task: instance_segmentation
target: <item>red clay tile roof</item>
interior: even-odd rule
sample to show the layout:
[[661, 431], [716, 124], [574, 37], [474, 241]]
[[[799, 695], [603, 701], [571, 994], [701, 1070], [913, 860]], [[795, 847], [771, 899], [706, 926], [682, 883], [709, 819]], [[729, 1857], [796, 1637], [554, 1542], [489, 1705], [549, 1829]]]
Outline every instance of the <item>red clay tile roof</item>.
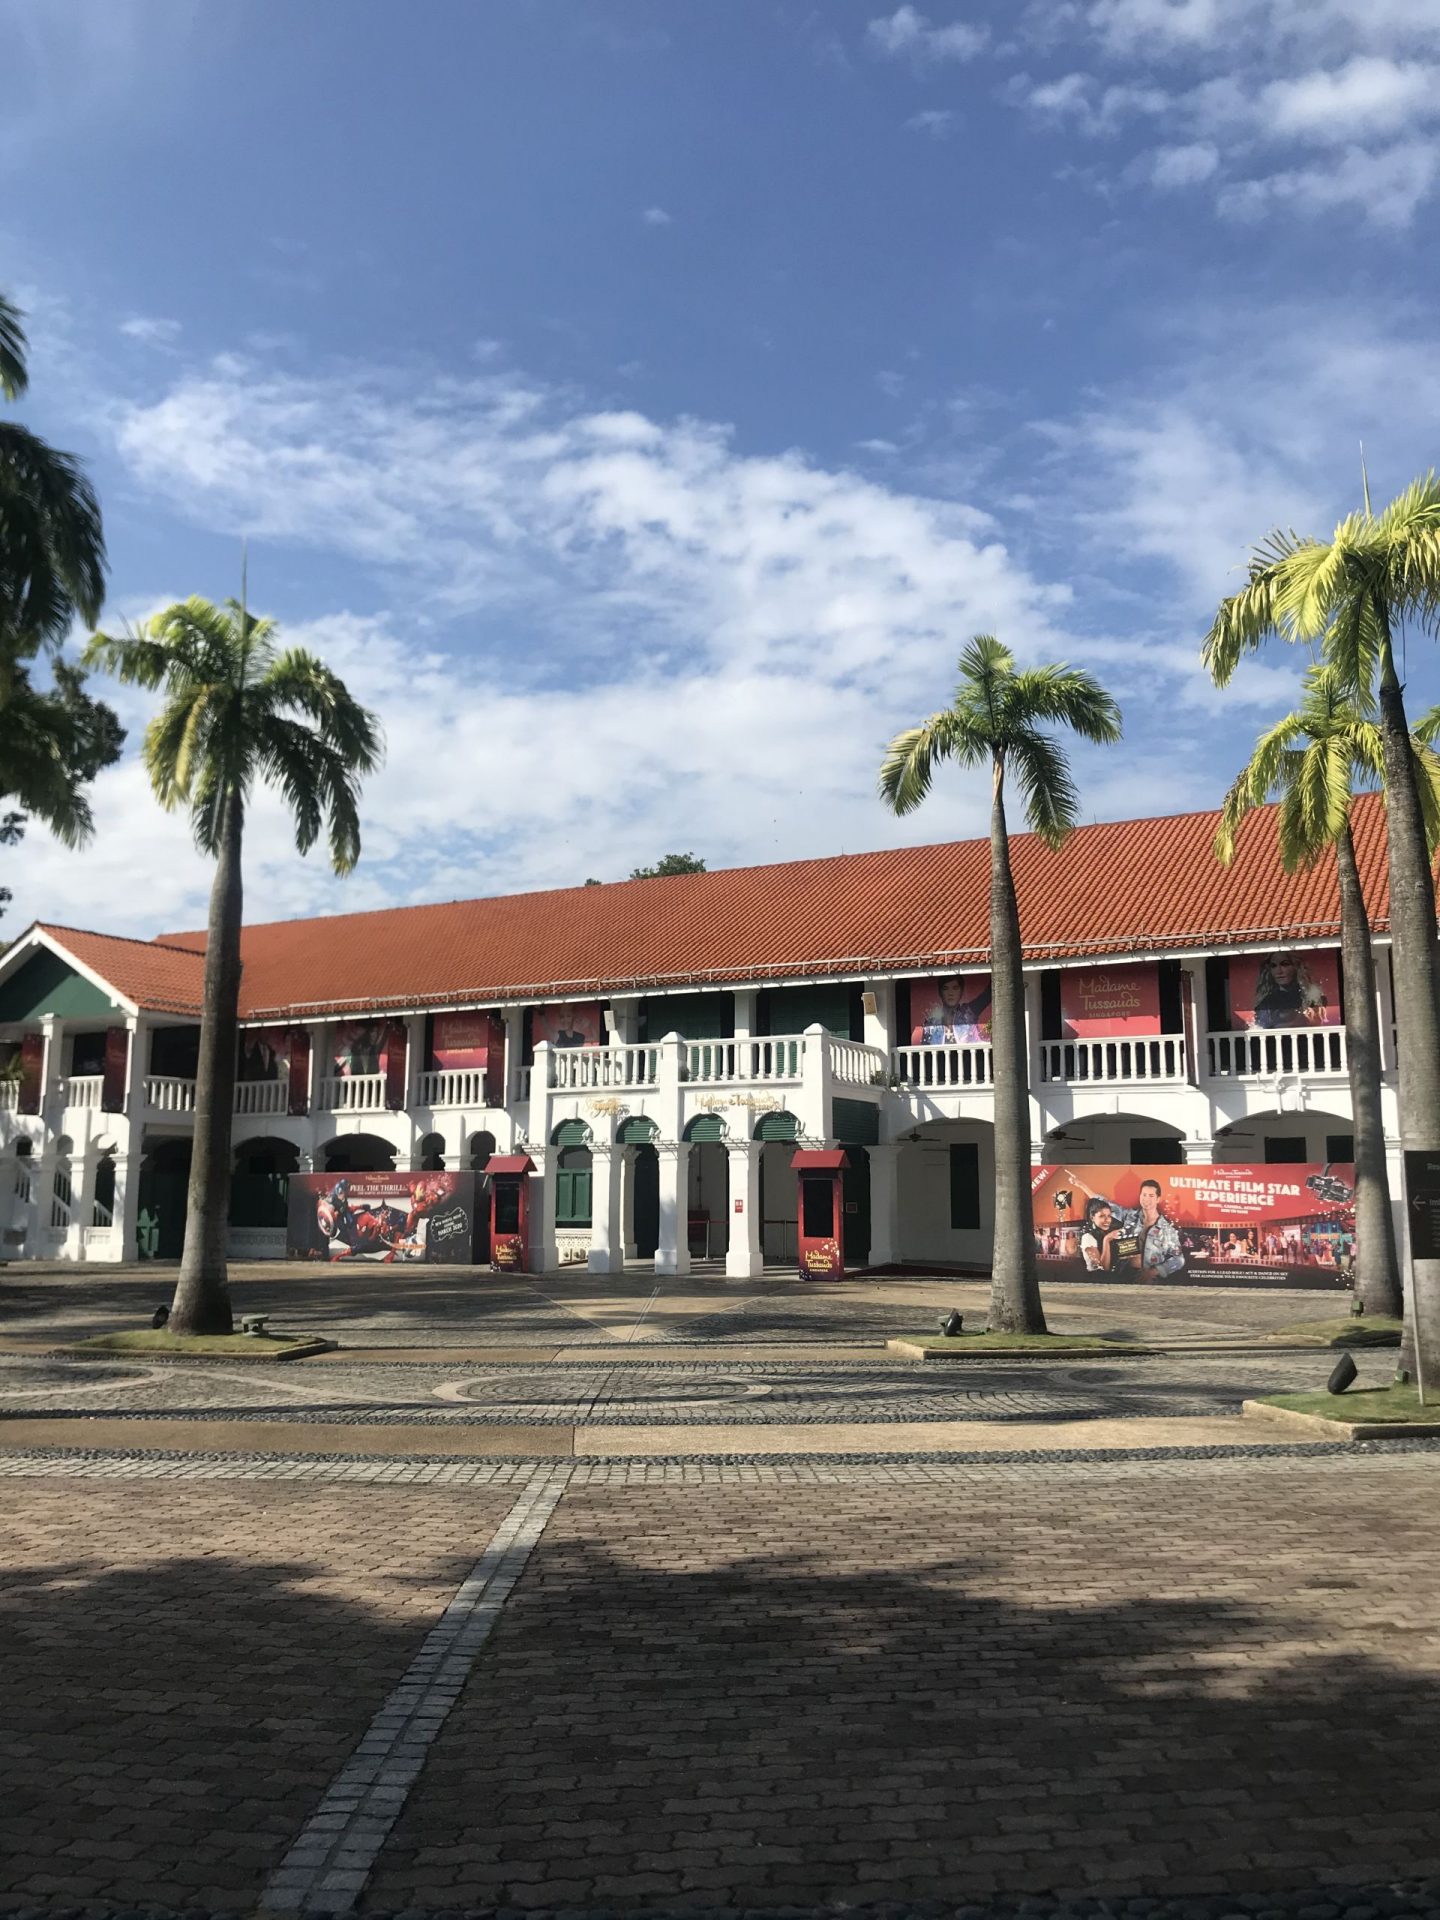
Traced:
[[[241, 1014], [251, 1018], [552, 996], [579, 997], [637, 988], [905, 971], [979, 962], [988, 950], [988, 842], [976, 840], [702, 874], [246, 927]], [[1220, 869], [1211, 850], [1217, 815], [1208, 812], [1083, 827], [1055, 854], [1031, 834], [1011, 841], [1027, 955], [1032, 961], [1336, 938], [1340, 911], [1332, 862], [1290, 877], [1281, 870], [1270, 809], [1247, 824], [1234, 867]], [[1388, 929], [1383, 804], [1363, 796], [1354, 810], [1357, 855], [1375, 928]], [[203, 932], [162, 936], [151, 991], [198, 993]], [[134, 943], [90, 939], [126, 954]]]
[[122, 999], [147, 1010], [199, 1016], [203, 982], [203, 953], [158, 942], [147, 942], [41, 922], [35, 925], [84, 966], [106, 981]]

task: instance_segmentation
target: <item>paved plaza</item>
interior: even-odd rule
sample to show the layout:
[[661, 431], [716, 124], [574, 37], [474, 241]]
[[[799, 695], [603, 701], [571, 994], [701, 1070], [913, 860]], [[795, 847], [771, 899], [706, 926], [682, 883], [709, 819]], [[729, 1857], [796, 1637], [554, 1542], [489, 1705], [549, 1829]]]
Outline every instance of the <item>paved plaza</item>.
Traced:
[[[1440, 1447], [1278, 1443], [1238, 1414], [1245, 1393], [1316, 1384], [1330, 1357], [1262, 1341], [1318, 1309], [1314, 1299], [1115, 1290], [1049, 1300], [1053, 1325], [1165, 1344], [1163, 1353], [1095, 1361], [907, 1362], [882, 1343], [983, 1292], [945, 1280], [819, 1288], [637, 1278], [603, 1292], [581, 1275], [490, 1289], [470, 1275], [404, 1301], [401, 1282], [292, 1273], [246, 1274], [235, 1294], [343, 1342], [338, 1351], [285, 1366], [76, 1358], [60, 1350], [82, 1335], [139, 1321], [159, 1275], [0, 1278], [0, 1909], [35, 1913], [744, 1912], [855, 1907], [942, 1912], [1000, 1901], [1192, 1900], [1189, 1913], [1345, 1911], [1440, 1908], [1440, 1769], [1430, 1732], [1440, 1695]], [[1394, 1355], [1361, 1354], [1362, 1378], [1384, 1379]]]

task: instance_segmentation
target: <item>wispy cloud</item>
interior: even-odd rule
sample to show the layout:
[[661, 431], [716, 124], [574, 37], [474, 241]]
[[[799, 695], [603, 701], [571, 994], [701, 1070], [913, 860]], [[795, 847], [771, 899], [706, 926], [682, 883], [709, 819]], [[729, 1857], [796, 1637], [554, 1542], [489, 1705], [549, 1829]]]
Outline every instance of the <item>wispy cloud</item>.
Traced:
[[145, 344], [159, 346], [173, 345], [178, 339], [182, 331], [181, 323], [173, 319], [137, 316], [121, 322], [119, 330], [124, 336]]
[[930, 108], [919, 111], [909, 117], [904, 124], [907, 130], [925, 134], [935, 139], [948, 138], [960, 125], [960, 116], [955, 110]]
[[988, 39], [987, 29], [962, 21], [936, 24], [910, 4], [902, 4], [892, 15], [875, 17], [868, 23], [867, 34], [871, 47], [885, 57], [908, 59], [918, 65], [971, 60], [984, 50]]
[[665, 227], [673, 224], [673, 217], [668, 211], [656, 204], [645, 208], [641, 215], [642, 223], [652, 227]]

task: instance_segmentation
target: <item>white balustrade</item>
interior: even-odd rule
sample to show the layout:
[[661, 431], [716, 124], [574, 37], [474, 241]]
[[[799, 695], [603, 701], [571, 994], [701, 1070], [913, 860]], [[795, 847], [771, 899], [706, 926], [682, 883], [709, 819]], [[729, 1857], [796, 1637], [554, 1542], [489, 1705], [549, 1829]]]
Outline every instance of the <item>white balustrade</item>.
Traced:
[[20, 1091], [19, 1081], [15, 1079], [0, 1080], [0, 1112], [18, 1112]]
[[658, 1075], [659, 1047], [621, 1044], [611, 1046], [554, 1048], [549, 1055], [549, 1086], [562, 1091], [648, 1087], [657, 1083]]
[[111, 1259], [118, 1257], [119, 1230], [114, 1224], [82, 1227], [80, 1235], [82, 1258]]
[[289, 1104], [289, 1080], [240, 1081], [235, 1084], [234, 1111], [237, 1116], [270, 1116], [287, 1114]]
[[1130, 1084], [1142, 1082], [1183, 1082], [1187, 1076], [1186, 1050], [1183, 1036], [1175, 1034], [1145, 1037], [1117, 1037], [1043, 1042], [1040, 1049], [1040, 1079], [1045, 1084]]
[[902, 1090], [923, 1089], [947, 1090], [988, 1089], [993, 1085], [992, 1048], [987, 1044], [949, 1044], [911, 1046], [894, 1050], [891, 1057], [894, 1080]]
[[380, 1112], [385, 1110], [385, 1076], [381, 1074], [327, 1077], [319, 1082], [316, 1105], [323, 1112]]
[[457, 1069], [423, 1073], [419, 1079], [418, 1099], [421, 1106], [431, 1108], [474, 1108], [486, 1106], [486, 1075], [483, 1069]]
[[1305, 1027], [1208, 1034], [1207, 1039], [1207, 1067], [1210, 1078], [1260, 1080], [1293, 1077], [1303, 1080], [1333, 1080], [1346, 1078], [1348, 1068], [1344, 1028], [1334, 1027]]
[[72, 1220], [73, 1192], [72, 1177], [68, 1168], [62, 1165], [56, 1167], [53, 1177], [49, 1225], [52, 1230], [63, 1232], [69, 1229]]
[[519, 1103], [528, 1103], [531, 1097], [532, 1068], [528, 1066], [521, 1066], [515, 1069], [512, 1098]]
[[172, 1114], [193, 1114], [195, 1110], [196, 1084], [194, 1079], [169, 1076], [147, 1076], [144, 1083], [145, 1105], [150, 1112]]
[[104, 1079], [99, 1075], [72, 1076], [60, 1082], [60, 1106], [70, 1109], [100, 1110]]
[[870, 1046], [831, 1035], [826, 1037], [832, 1078], [839, 1083], [857, 1086], [883, 1086], [888, 1078], [889, 1062], [884, 1052]]

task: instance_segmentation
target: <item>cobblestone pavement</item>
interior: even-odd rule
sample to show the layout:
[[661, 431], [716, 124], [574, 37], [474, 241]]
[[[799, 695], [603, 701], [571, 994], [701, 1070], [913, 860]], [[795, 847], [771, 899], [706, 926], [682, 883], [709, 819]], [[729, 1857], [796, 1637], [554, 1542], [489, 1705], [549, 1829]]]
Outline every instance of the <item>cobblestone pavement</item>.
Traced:
[[[1317, 1353], [1172, 1355], [1037, 1365], [1020, 1360], [925, 1365], [896, 1358], [861, 1364], [808, 1366], [795, 1362], [637, 1363], [468, 1366], [375, 1364], [316, 1367], [90, 1361], [0, 1356], [0, 1412], [37, 1416], [123, 1413], [130, 1416], [423, 1424], [771, 1425], [1022, 1419], [1040, 1422], [1091, 1418], [1237, 1415], [1244, 1396], [1322, 1385], [1335, 1356]], [[1380, 1384], [1393, 1373], [1394, 1353], [1383, 1349], [1357, 1355], [1363, 1383]]]
[[[714, 1272], [661, 1282], [642, 1268], [606, 1278], [571, 1272], [520, 1283], [475, 1269], [409, 1271], [393, 1267], [355, 1271], [277, 1263], [237, 1263], [230, 1272], [237, 1311], [268, 1311], [286, 1329], [325, 1334], [351, 1345], [406, 1347], [463, 1343], [538, 1347], [732, 1342], [785, 1345], [869, 1341], [933, 1330], [938, 1309], [956, 1304], [969, 1314], [984, 1315], [988, 1286], [951, 1277], [855, 1279], [821, 1286], [778, 1275], [735, 1287]], [[1239, 1290], [1071, 1285], [1046, 1288], [1047, 1307], [1055, 1328], [1134, 1338], [1216, 1338], [1257, 1333], [1342, 1310], [1344, 1296], [1325, 1292], [1258, 1293]], [[173, 1293], [175, 1270], [160, 1266], [100, 1273], [69, 1268], [40, 1270], [28, 1264], [0, 1270], [0, 1336], [63, 1341], [148, 1322], [150, 1311]]]
[[[248, 1912], [302, 1831], [349, 1818], [346, 1860], [379, 1855], [331, 1910], [607, 1910], [814, 1908], [823, 1903], [979, 1903], [1000, 1895], [1209, 1897], [1213, 1912], [1271, 1910], [1286, 1890], [1440, 1876], [1434, 1722], [1440, 1699], [1440, 1449], [1412, 1446], [1210, 1459], [536, 1466], [99, 1459], [8, 1461], [0, 1615], [0, 1910]], [[391, 1792], [385, 1817], [357, 1823], [332, 1785], [398, 1716], [404, 1678], [506, 1514], [543, 1482], [559, 1500], [450, 1710], [415, 1719], [419, 1778]]]

